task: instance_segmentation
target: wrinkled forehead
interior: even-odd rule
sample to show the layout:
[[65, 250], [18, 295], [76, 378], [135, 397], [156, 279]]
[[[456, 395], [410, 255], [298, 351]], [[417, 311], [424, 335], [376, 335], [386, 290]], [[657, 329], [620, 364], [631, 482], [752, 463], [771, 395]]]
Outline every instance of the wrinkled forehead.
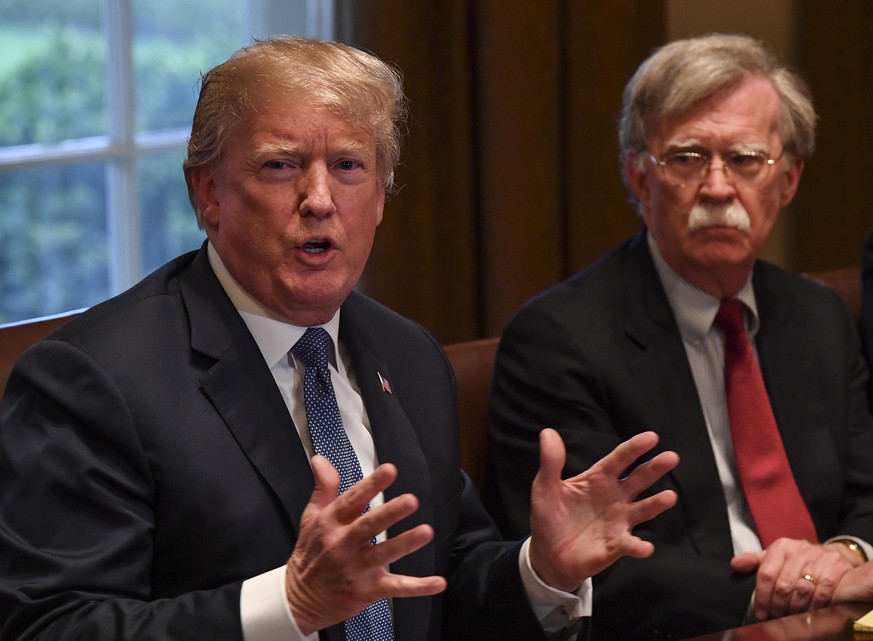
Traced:
[[781, 101], [773, 86], [765, 78], [751, 78], [726, 90], [718, 92], [695, 103], [688, 109], [671, 114], [655, 117], [650, 121], [647, 133], [648, 143], [659, 142], [713, 138], [724, 141], [729, 145], [772, 143], [781, 139]]
[[375, 146], [374, 130], [370, 122], [354, 110], [344, 109], [339, 105], [323, 100], [305, 90], [279, 90], [273, 88], [250, 93], [245, 110], [238, 111], [236, 121], [230, 130], [228, 138], [249, 137], [257, 133], [269, 132], [272, 139], [294, 141], [302, 145], [305, 140], [329, 135], [335, 141], [343, 140], [347, 146], [362, 149]]

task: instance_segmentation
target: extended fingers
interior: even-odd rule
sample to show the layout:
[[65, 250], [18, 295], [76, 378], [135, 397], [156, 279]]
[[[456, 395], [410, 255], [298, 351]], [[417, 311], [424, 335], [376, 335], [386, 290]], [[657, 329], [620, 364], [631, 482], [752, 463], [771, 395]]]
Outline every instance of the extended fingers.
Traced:
[[[368, 509], [369, 504], [378, 493], [384, 491], [396, 479], [397, 469], [391, 464], [380, 465], [374, 472], [355, 484], [340, 496], [335, 496], [339, 477], [327, 459], [317, 455], [311, 460], [316, 479], [316, 487], [310, 502], [308, 521], [323, 533], [321, 547], [326, 546], [338, 552], [340, 557], [350, 558], [369, 546], [372, 539], [416, 511], [419, 504], [415, 495], [404, 494], [372, 509]], [[406, 536], [400, 539], [422, 546], [433, 536], [415, 528], [416, 534]], [[328, 503], [325, 495], [333, 491], [333, 499]], [[381, 563], [386, 564], [400, 558], [401, 554]], [[391, 546], [383, 552], [388, 553], [395, 546]]]
[[346, 536], [351, 540], [363, 544], [416, 511], [419, 504], [417, 498], [411, 494], [404, 494], [389, 501], [360, 515], [345, 528]]
[[434, 531], [430, 525], [422, 524], [376, 545], [371, 547], [368, 551], [368, 563], [375, 567], [384, 567], [419, 549], [432, 540]]
[[352, 576], [369, 577], [361, 583], [361, 590], [368, 601], [383, 598], [429, 596], [443, 591], [447, 585], [445, 579], [439, 576], [421, 577], [414, 577], [389, 573], [385, 570], [390, 564], [426, 545], [434, 537], [431, 525], [423, 524], [376, 545], [367, 544], [359, 549], [349, 560], [347, 569]]
[[390, 486], [396, 478], [397, 474], [396, 466], [390, 464], [382, 464], [370, 474], [350, 487], [347, 491], [337, 498], [333, 505], [334, 515], [337, 520], [342, 523], [349, 523], [358, 518], [376, 496]]
[[674, 452], [670, 451], [660, 453], [649, 461], [638, 466], [628, 475], [624, 482], [625, 490], [630, 497], [635, 497], [651, 486], [666, 474], [676, 468], [679, 462], [679, 456]]
[[650, 431], [638, 434], [621, 443], [608, 454], [598, 461], [591, 469], [598, 468], [605, 474], [611, 477], [617, 477], [625, 472], [635, 461], [655, 447], [659, 439], [656, 433]]
[[438, 594], [446, 589], [447, 585], [446, 579], [440, 576], [416, 577], [388, 573], [382, 580], [382, 587], [387, 598], [430, 596]]
[[675, 491], [669, 490], [664, 490], [650, 497], [635, 502], [630, 505], [628, 518], [633, 526], [652, 519], [659, 515], [676, 504], [678, 497]]
[[650, 542], [633, 535], [629, 535], [623, 538], [622, 549], [622, 553], [627, 556], [635, 558], [646, 558], [654, 552], [655, 546]]
[[340, 480], [337, 472], [328, 459], [320, 455], [312, 456], [311, 464], [315, 480], [315, 487], [310, 502], [320, 507], [324, 507], [335, 500]]
[[537, 482], [551, 482], [560, 481], [563, 468], [566, 461], [566, 450], [562, 439], [556, 430], [549, 428], [542, 429], [539, 436], [540, 452], [540, 465], [537, 476]]

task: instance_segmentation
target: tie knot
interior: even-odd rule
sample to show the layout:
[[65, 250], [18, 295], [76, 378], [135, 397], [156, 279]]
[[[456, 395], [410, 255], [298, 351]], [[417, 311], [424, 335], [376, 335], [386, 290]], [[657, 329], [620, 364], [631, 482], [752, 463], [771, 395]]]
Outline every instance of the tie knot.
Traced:
[[727, 299], [722, 301], [721, 305], [715, 317], [715, 325], [721, 329], [727, 335], [741, 333], [745, 331], [744, 317], [745, 309], [745, 305], [740, 301], [736, 299]]
[[331, 341], [330, 336], [327, 331], [320, 327], [311, 327], [305, 330], [303, 335], [294, 345], [291, 349], [292, 354], [304, 364], [308, 368], [312, 367], [317, 368], [327, 368], [328, 362], [328, 347]]

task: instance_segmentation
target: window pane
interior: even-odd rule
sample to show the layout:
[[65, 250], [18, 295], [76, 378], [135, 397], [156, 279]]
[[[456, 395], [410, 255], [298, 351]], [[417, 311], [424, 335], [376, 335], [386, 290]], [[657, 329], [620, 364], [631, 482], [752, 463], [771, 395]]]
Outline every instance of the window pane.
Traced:
[[136, 0], [133, 4], [134, 40], [133, 58], [137, 109], [137, 131], [149, 131], [190, 127], [200, 74], [216, 65], [246, 43], [243, 25], [245, 3], [234, 0]]
[[106, 134], [105, 83], [105, 45], [101, 29], [101, 0], [81, 0], [59, 3], [54, 0], [29, 0], [25, 2], [0, 2], [0, 97], [0, 146], [58, 142], [67, 139]]
[[181, 165], [184, 154], [179, 152], [146, 155], [139, 163], [139, 182], [141, 186], [142, 238], [143, 273], [148, 273], [181, 253], [198, 248], [205, 238], [205, 234], [197, 226], [195, 215], [189, 203]]
[[0, 313], [0, 323], [51, 314], [92, 305], [107, 297], [108, 291], [105, 202], [105, 166], [101, 163], [86, 163], [0, 173]]

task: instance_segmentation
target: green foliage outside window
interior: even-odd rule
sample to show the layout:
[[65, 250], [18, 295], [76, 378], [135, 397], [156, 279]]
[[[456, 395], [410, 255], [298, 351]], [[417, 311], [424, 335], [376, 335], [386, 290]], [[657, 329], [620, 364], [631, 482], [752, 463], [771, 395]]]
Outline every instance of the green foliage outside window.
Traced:
[[[0, 323], [96, 304], [110, 294], [106, 197], [106, 165], [101, 162], [77, 162], [29, 169], [0, 171]], [[0, 7], [0, 147], [36, 144], [50, 144], [108, 134], [109, 121], [106, 88], [106, 38], [93, 0], [50, 1], [54, 23], [44, 21], [47, 0], [15, 3], [13, 20], [8, 7]], [[216, 3], [197, 0], [185, 4], [185, 14], [221, 16], [222, 25], [185, 33], [197, 21], [176, 18], [174, 32], [161, 28], [160, 20], [179, 10], [179, 1], [155, 0], [143, 6], [134, 47], [136, 128], [139, 132], [189, 128], [200, 74], [243, 44], [232, 12], [216, 11]], [[188, 204], [181, 168], [183, 150], [144, 155], [137, 166], [140, 187], [143, 269], [144, 274], [179, 253], [198, 247], [203, 238]]]

